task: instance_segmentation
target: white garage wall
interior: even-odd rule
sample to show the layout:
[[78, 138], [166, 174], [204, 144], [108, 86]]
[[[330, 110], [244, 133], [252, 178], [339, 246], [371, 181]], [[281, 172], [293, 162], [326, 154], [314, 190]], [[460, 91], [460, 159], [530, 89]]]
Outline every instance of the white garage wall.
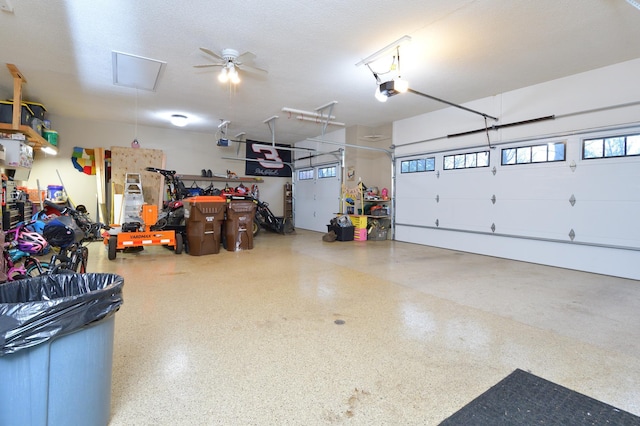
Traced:
[[[453, 107], [394, 123], [394, 142], [397, 147], [396, 212], [396, 239], [404, 241], [630, 278], [640, 279], [640, 228], [636, 225], [640, 212], [640, 157], [593, 160], [581, 160], [582, 139], [589, 136], [640, 133], [640, 86], [636, 83], [640, 71], [640, 59], [481, 100], [465, 105], [501, 119], [499, 125], [551, 115], [556, 115], [556, 119], [489, 132], [493, 149], [489, 148], [486, 133], [446, 139], [446, 135], [483, 128], [483, 118]], [[549, 142], [566, 142], [566, 162], [500, 166], [501, 148], [537, 144]], [[480, 150], [490, 150], [490, 167], [443, 171], [443, 155]], [[400, 162], [407, 159], [435, 156], [436, 172], [399, 174]], [[572, 195], [576, 201], [573, 207], [569, 201]]]
[[[136, 134], [134, 126], [120, 123], [71, 119], [51, 114], [50, 118], [53, 128], [57, 130], [60, 138], [58, 156], [45, 155], [38, 151], [27, 185], [30, 188], [36, 188], [36, 180], [40, 181], [41, 189], [46, 190], [47, 185], [59, 185], [58, 172], [74, 204], [84, 204], [88, 209], [92, 217], [96, 218], [96, 177], [87, 175], [76, 170], [72, 165], [71, 158], [74, 146], [89, 148], [101, 147], [107, 149], [113, 146], [129, 147]], [[166, 168], [182, 174], [191, 174], [200, 175], [202, 169], [211, 169], [213, 173], [225, 173], [228, 168], [240, 176], [244, 175], [245, 162], [225, 160], [221, 157], [236, 157], [236, 146], [218, 147], [213, 134], [196, 133], [183, 129], [167, 129], [138, 126], [137, 137], [142, 148], [162, 150], [166, 155]], [[261, 199], [269, 202], [274, 214], [283, 215], [283, 186], [289, 179], [282, 178], [264, 177], [265, 182], [259, 184]], [[224, 182], [213, 182], [218, 189], [224, 186]], [[240, 149], [240, 157], [244, 158], [244, 144]], [[209, 183], [201, 181], [200, 186], [206, 187]], [[184, 182], [189, 187], [192, 182]]]

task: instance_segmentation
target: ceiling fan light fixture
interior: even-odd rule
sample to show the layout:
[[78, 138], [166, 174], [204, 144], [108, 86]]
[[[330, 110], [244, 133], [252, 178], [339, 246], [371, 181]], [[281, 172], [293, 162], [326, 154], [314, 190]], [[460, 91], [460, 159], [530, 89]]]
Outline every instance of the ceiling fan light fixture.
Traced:
[[226, 67], [223, 67], [219, 75], [218, 74], [218, 79], [221, 83], [225, 83], [229, 81], [229, 77], [228, 72]]
[[238, 84], [240, 81], [240, 79], [237, 71], [235, 67], [236, 66], [231, 66], [227, 74], [229, 82], [230, 81], [234, 84]]
[[183, 127], [187, 125], [188, 123], [188, 117], [184, 115], [180, 114], [172, 114], [170, 118], [170, 122], [175, 126], [179, 127]]

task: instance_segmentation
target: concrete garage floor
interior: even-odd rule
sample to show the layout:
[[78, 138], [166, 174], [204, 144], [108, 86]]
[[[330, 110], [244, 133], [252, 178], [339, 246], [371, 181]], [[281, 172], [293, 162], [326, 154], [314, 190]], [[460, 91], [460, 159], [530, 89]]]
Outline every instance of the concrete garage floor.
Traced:
[[640, 416], [640, 282], [392, 241], [348, 242], [323, 242], [321, 233], [299, 230], [293, 235], [282, 236], [263, 232], [255, 238], [255, 249], [199, 256], [177, 255], [162, 247], [149, 247], [140, 253], [122, 254], [110, 262], [101, 243], [91, 243], [90, 272], [114, 272], [125, 277], [124, 304], [116, 316], [112, 396], [112, 425], [436, 425], [503, 378], [517, 367]]

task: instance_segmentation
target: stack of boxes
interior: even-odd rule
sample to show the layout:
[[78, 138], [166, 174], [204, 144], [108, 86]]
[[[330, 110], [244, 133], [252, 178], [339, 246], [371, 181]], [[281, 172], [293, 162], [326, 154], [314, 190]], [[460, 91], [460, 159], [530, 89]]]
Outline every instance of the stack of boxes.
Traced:
[[354, 227], [354, 241], [367, 241], [367, 216], [361, 215], [353, 215], [349, 216], [352, 223]]

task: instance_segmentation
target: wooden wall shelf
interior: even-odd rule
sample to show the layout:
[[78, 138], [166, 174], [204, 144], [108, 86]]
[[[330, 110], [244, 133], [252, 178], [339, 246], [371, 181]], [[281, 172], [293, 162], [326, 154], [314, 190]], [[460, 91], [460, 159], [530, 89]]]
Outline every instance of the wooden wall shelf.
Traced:
[[46, 146], [54, 147], [51, 144], [30, 127], [25, 125], [20, 125], [17, 130], [13, 128], [12, 124], [8, 123], [0, 123], [0, 133], [7, 133], [11, 134], [18, 133], [26, 135], [26, 139], [32, 147], [40, 148]]
[[49, 147], [57, 150], [57, 147], [51, 144], [34, 130], [34, 129], [28, 126], [20, 124], [21, 120], [22, 96], [22, 85], [26, 83], [26, 79], [14, 64], [6, 64], [7, 67], [13, 78], [14, 85], [13, 102], [13, 108], [12, 123], [0, 123], [0, 132], [13, 134], [14, 133], [20, 133], [25, 135], [27, 140], [31, 146], [38, 148]]

